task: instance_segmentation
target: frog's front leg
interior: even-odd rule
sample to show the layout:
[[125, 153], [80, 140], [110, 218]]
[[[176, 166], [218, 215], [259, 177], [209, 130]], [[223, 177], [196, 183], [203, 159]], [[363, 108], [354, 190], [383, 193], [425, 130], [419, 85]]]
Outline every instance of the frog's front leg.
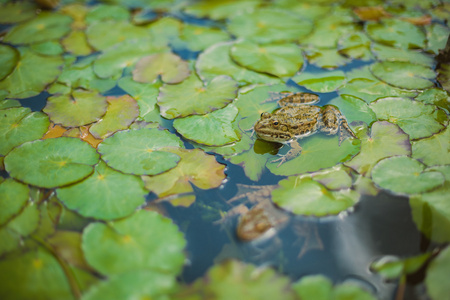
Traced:
[[280, 163], [276, 166], [279, 167], [283, 164], [283, 163], [296, 157], [300, 155], [302, 151], [302, 147], [300, 145], [297, 140], [294, 140], [289, 143], [289, 144], [291, 148], [287, 153], [283, 155], [278, 155], [281, 156], [280, 158], [272, 161], [272, 162], [276, 162], [280, 161]]

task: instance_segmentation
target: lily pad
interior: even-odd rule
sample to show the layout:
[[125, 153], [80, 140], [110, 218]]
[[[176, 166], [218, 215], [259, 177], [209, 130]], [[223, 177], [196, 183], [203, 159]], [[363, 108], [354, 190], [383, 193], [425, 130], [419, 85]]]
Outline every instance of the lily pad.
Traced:
[[21, 105], [19, 101], [14, 99], [1, 99], [1, 95], [0, 98], [0, 110], [6, 109], [9, 108], [17, 107], [21, 107]]
[[145, 201], [145, 196], [147, 193], [140, 178], [132, 175], [123, 174], [108, 167], [104, 162], [100, 162], [94, 169], [94, 173], [79, 183], [62, 188], [56, 189], [57, 197], [70, 209], [76, 211], [85, 217], [91, 217], [103, 220], [110, 220], [125, 217], [133, 213], [138, 206], [142, 205]]
[[420, 101], [426, 104], [433, 104], [444, 109], [448, 112], [450, 111], [450, 97], [446, 91], [442, 89], [435, 88], [431, 88], [424, 91], [418, 96], [414, 100]]
[[351, 59], [345, 56], [341, 55], [337, 49], [310, 48], [304, 48], [305, 53], [306, 57], [310, 63], [318, 67], [323, 68], [330, 69], [334, 69], [347, 64], [350, 63]]
[[33, 2], [34, 3], [22, 1], [18, 2], [3, 1], [0, 5], [0, 24], [6, 24], [11, 23], [22, 22], [32, 18], [36, 15], [37, 4]]
[[20, 107], [13, 107], [1, 110], [0, 111], [0, 132], [3, 132], [0, 136], [0, 156], [4, 156], [15, 147], [20, 145], [26, 142], [35, 140], [41, 138], [48, 130], [50, 123], [47, 115], [40, 112], [31, 112], [30, 108]]
[[173, 124], [174, 128], [184, 137], [188, 139], [204, 145], [217, 146], [223, 145], [238, 141], [240, 138], [240, 134], [233, 122], [239, 112], [234, 105], [229, 105], [224, 108], [205, 115], [192, 116], [176, 119]]
[[378, 121], [372, 124], [370, 132], [366, 126], [362, 126], [354, 131], [361, 142], [361, 149], [360, 153], [344, 164], [348, 166], [365, 176], [369, 176], [372, 169], [378, 161], [384, 158], [397, 155], [411, 155], [411, 146], [409, 140], [409, 136], [402, 131], [397, 125], [384, 121]]
[[171, 46], [177, 49], [187, 49], [195, 52], [204, 50], [209, 47], [216, 43], [226, 41], [230, 39], [230, 36], [224, 31], [218, 28], [208, 27], [189, 24], [184, 24], [181, 31], [178, 39], [174, 39], [171, 43]]
[[182, 234], [174, 224], [168, 219], [153, 211], [140, 210], [130, 217], [116, 221], [112, 221], [107, 223], [92, 223], [84, 229], [82, 246], [85, 256], [89, 264], [101, 273], [105, 275], [109, 275], [118, 274], [129, 271], [148, 270], [175, 275], [179, 273], [184, 262], [184, 257], [183, 250], [186, 244]]
[[0, 225], [2, 225], [8, 221], [14, 216], [19, 213], [26, 204], [29, 198], [29, 187], [12, 179], [7, 179], [0, 183]]
[[10, 176], [26, 183], [40, 187], [48, 188], [52, 188], [76, 182], [86, 177], [92, 173], [95, 165], [98, 162], [99, 156], [94, 149], [89, 144], [78, 139], [65, 137], [60, 138], [41, 140], [26, 143], [12, 150], [5, 158], [5, 170], [9, 172]]
[[132, 130], [120, 131], [107, 138], [98, 146], [98, 150], [101, 154], [103, 159], [108, 165], [117, 170], [127, 173], [139, 175], [155, 175], [166, 171], [176, 166], [180, 159], [178, 155], [165, 151], [164, 148], [169, 147], [182, 147], [182, 143], [178, 137], [165, 130], [151, 129], [140, 129], [138, 130]]
[[70, 26], [73, 20], [68, 16], [56, 13], [43, 12], [34, 18], [26, 22], [17, 25], [7, 32], [4, 38], [4, 42], [15, 44], [30, 44], [58, 39], [66, 35], [71, 30]]
[[377, 120], [376, 116], [372, 109], [368, 106], [366, 102], [360, 98], [349, 95], [340, 95], [342, 96], [332, 99], [328, 104], [334, 105], [339, 108], [339, 109], [346, 119], [349, 124], [356, 121], [362, 121], [369, 125], [373, 122]]
[[237, 15], [230, 20], [228, 24], [228, 29], [233, 35], [259, 43], [286, 42], [293, 42], [311, 32], [313, 26], [311, 22], [304, 20], [289, 12], [284, 10], [263, 8], [249, 13], [245, 13]]
[[403, 62], [395, 61], [397, 62], [384, 61], [382, 62], [377, 62], [371, 66], [371, 70], [374, 76], [387, 83], [397, 87], [411, 90], [424, 89], [434, 86], [434, 80], [437, 74], [430, 68], [420, 65], [413, 64], [408, 62]]
[[87, 37], [84, 31], [80, 30], [74, 30], [69, 33], [61, 42], [65, 49], [67, 53], [68, 52], [78, 56], [83, 56], [91, 54], [93, 51], [87, 41]]
[[138, 82], [147, 83], [155, 82], [160, 76], [163, 82], [172, 84], [181, 82], [188, 77], [190, 72], [188, 63], [180, 58], [180, 57], [172, 53], [159, 53], [141, 58], [137, 63], [135, 68], [133, 71], [133, 79]]
[[386, 158], [378, 162], [372, 170], [372, 180], [379, 186], [392, 192], [400, 194], [414, 194], [426, 192], [440, 186], [444, 183], [445, 179], [442, 173], [434, 171], [428, 171], [424, 168], [427, 167], [418, 161], [406, 156], [393, 156], [395, 157]]
[[105, 113], [108, 105], [105, 97], [97, 93], [98, 92], [87, 91], [79, 89], [72, 92], [72, 95], [57, 95], [49, 97], [46, 105], [43, 111], [48, 114], [52, 122], [68, 127], [76, 127], [92, 123], [99, 120]]
[[426, 287], [428, 292], [432, 299], [444, 299], [449, 296], [450, 290], [450, 286], [442, 279], [450, 277], [450, 247], [447, 247], [431, 262], [427, 270], [425, 280]]
[[294, 44], [267, 44], [261, 45], [248, 41], [242, 41], [234, 44], [232, 48], [230, 54], [233, 59], [241, 65], [247, 68], [258, 72], [267, 73], [280, 77], [289, 77], [294, 75], [303, 66], [303, 56], [299, 47]]
[[333, 8], [320, 2], [316, 3], [306, 2], [302, 2], [294, 0], [278, 0], [270, 3], [274, 6], [278, 8], [286, 9], [290, 11], [294, 12], [303, 19], [307, 19], [312, 21], [317, 20], [326, 15], [328, 15]]
[[372, 51], [376, 57], [380, 60], [385, 61], [393, 61], [408, 62], [425, 66], [433, 67], [435, 63], [434, 57], [430, 55], [423, 52], [419, 52], [415, 50], [411, 50], [395, 48], [387, 46], [381, 44], [373, 43], [372, 46]]
[[[178, 149], [172, 152], [182, 157], [180, 163], [174, 168], [162, 174], [154, 176], [143, 176], [146, 188], [151, 191], [157, 194], [159, 198], [163, 198], [173, 195], [187, 193], [185, 194], [194, 193], [193, 185], [201, 189], [209, 189], [218, 187], [222, 183], [225, 178], [224, 170], [225, 166], [217, 162], [214, 156], [205, 154], [202, 150], [198, 149], [187, 150], [183, 149]], [[189, 206], [195, 199], [195, 195], [190, 195], [189, 198], [182, 202], [179, 198], [170, 202], [174, 205]]]
[[319, 72], [303, 72], [300, 74], [293, 77], [292, 80], [298, 84], [305, 87], [310, 90], [315, 92], [326, 93], [334, 91], [344, 84], [345, 78], [344, 72], [340, 71], [321, 71]]
[[344, 56], [353, 58], [354, 59], [360, 59], [364, 61], [369, 61], [373, 59], [373, 56], [370, 50], [371, 40], [362, 32], [355, 32], [347, 35], [340, 39], [338, 44], [339, 53]]
[[401, 279], [402, 276], [412, 275], [425, 265], [429, 259], [432, 253], [428, 252], [423, 254], [403, 259], [399, 259], [396, 257], [388, 256], [382, 257], [370, 264], [370, 269], [381, 275], [383, 278], [388, 280]]
[[53, 41], [46, 41], [38, 43], [32, 44], [30, 47], [35, 53], [47, 56], [60, 55], [64, 53], [64, 49], [58, 41], [51, 40]]
[[222, 20], [234, 16], [238, 12], [249, 12], [253, 11], [256, 7], [260, 5], [261, 1], [259, 0], [242, 0], [238, 1], [222, 0], [211, 1], [207, 0], [202, 0], [192, 3], [183, 10], [187, 13], [201, 18], [208, 17], [214, 20]]
[[436, 106], [405, 98], [392, 98], [383, 98], [371, 103], [370, 108], [376, 113], [378, 120], [385, 120], [398, 125], [405, 133], [409, 134], [411, 139], [417, 139], [427, 137], [444, 129], [447, 122], [447, 116], [444, 111], [436, 108]]
[[[265, 153], [263, 154], [257, 153], [254, 150], [250, 149], [251, 150], [240, 153], [236, 155], [233, 155], [227, 158], [231, 163], [239, 165], [244, 169], [245, 174], [250, 180], [257, 181], [260, 179], [264, 171], [266, 163], [271, 156], [270, 153]], [[242, 135], [245, 137], [247, 135]]]
[[295, 176], [279, 181], [279, 187], [272, 191], [272, 201], [279, 206], [286, 210], [298, 215], [315, 216], [335, 215], [352, 207], [359, 201], [359, 193], [347, 189], [336, 191], [329, 191], [321, 184], [307, 177], [301, 178]]
[[104, 116], [97, 122], [92, 125], [89, 130], [94, 137], [98, 139], [103, 139], [109, 136], [115, 132], [121, 130], [128, 128], [134, 120], [138, 117], [139, 113], [139, 108], [137, 103], [134, 99], [127, 95], [119, 97], [107, 97], [108, 107]]
[[434, 54], [438, 54], [440, 49], [444, 49], [446, 45], [447, 40], [450, 33], [450, 29], [446, 26], [439, 23], [434, 23], [426, 27], [428, 45], [427, 46], [427, 50], [431, 50]]
[[158, 99], [158, 103], [163, 117], [170, 119], [192, 115], [202, 115], [224, 107], [235, 99], [237, 92], [237, 83], [228, 76], [218, 76], [205, 85], [194, 73], [187, 79], [178, 85], [170, 85], [166, 84], [161, 87]]
[[378, 22], [368, 22], [366, 25], [366, 31], [370, 38], [380, 43], [404, 49], [413, 48], [425, 48], [425, 44], [426, 38], [425, 34], [421, 29], [421, 28], [406, 21], [393, 18], [386, 18]]
[[2, 80], [12, 72], [16, 66], [19, 60], [20, 56], [19, 52], [13, 47], [12, 47], [8, 45], [1, 44], [0, 47], [0, 63], [2, 67], [0, 70], [0, 80]]
[[[13, 98], [27, 98], [37, 95], [44, 90], [46, 86], [54, 81], [60, 73], [60, 68], [63, 62], [61, 57], [57, 56], [42, 56], [34, 53], [33, 51], [22, 48], [20, 50], [21, 55], [20, 60], [10, 75], [0, 82], [0, 90], [5, 90], [9, 93], [8, 97]], [[45, 65], [45, 69], [41, 67]]]
[[130, 16], [130, 13], [126, 7], [121, 6], [117, 5], [104, 4], [100, 4], [93, 7], [86, 15], [86, 22], [89, 24], [108, 20], [125, 21], [129, 20]]
[[450, 130], [448, 126], [446, 129], [428, 138], [423, 139], [416, 141], [412, 142], [412, 157], [421, 161], [430, 166], [437, 165], [450, 164]]
[[223, 75], [227, 75], [239, 82], [242, 85], [253, 83], [274, 83], [272, 84], [280, 83], [281, 79], [249, 70], [238, 65], [231, 59], [229, 53], [234, 42], [225, 42], [223, 43], [218, 43], [210, 47], [201, 53], [198, 58], [196, 64], [196, 71], [202, 80], [209, 81], [218, 76]]

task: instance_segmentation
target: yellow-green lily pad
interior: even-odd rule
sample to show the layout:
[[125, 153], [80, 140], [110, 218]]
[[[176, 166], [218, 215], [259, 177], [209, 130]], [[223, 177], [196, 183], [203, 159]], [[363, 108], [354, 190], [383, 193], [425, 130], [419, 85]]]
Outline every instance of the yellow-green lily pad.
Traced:
[[230, 53], [232, 58], [241, 65], [247, 68], [258, 72], [267, 73], [280, 77], [288, 77], [293, 76], [302, 67], [304, 59], [303, 58], [302, 52], [298, 46], [294, 44], [269, 44], [259, 45], [250, 41], [242, 41], [234, 44]]
[[213, 1], [207, 0], [201, 0], [193, 3], [185, 7], [184, 10], [187, 14], [190, 14], [201, 18], [208, 17], [214, 20], [221, 20], [226, 19], [233, 16], [238, 12], [249, 12], [253, 11], [256, 7], [260, 5], [261, 1], [259, 0], [242, 0], [238, 1], [222, 0], [217, 0]]
[[41, 138], [47, 131], [50, 124], [48, 117], [44, 113], [38, 112], [31, 112], [30, 108], [20, 107], [9, 108], [0, 110], [0, 132], [2, 133], [0, 136], [0, 156], [4, 156], [15, 147], [20, 145], [26, 142], [35, 140]]
[[125, 173], [141, 175], [155, 175], [166, 171], [176, 166], [180, 159], [179, 155], [165, 151], [165, 147], [182, 147], [182, 142], [176, 135], [172, 134], [165, 130], [153, 129], [144, 129], [120, 131], [107, 138], [98, 146], [98, 150], [101, 155], [103, 160], [110, 166], [115, 169]]
[[384, 121], [377, 121], [372, 124], [370, 132], [366, 125], [361, 126], [355, 130], [356, 135], [361, 142], [361, 152], [349, 161], [345, 162], [345, 164], [365, 176], [370, 176], [372, 169], [378, 161], [384, 158], [397, 155], [411, 155], [411, 146], [409, 140], [409, 136], [402, 131], [397, 125]]
[[172, 53], [159, 53], [143, 57], [137, 62], [134, 70], [133, 71], [133, 80], [144, 83], [151, 83], [156, 81], [161, 75], [161, 80], [166, 83], [172, 84], [179, 83], [188, 77], [190, 73], [189, 66], [187, 62], [183, 60], [178, 56]]
[[19, 60], [20, 56], [19, 52], [18, 52], [15, 48], [8, 45], [0, 44], [0, 65], [2, 66], [0, 69], [0, 80], [2, 80], [12, 72], [16, 66]]
[[10, 178], [0, 183], [0, 225], [4, 224], [21, 211], [28, 201], [29, 197], [29, 188], [25, 185], [14, 180]]
[[427, 39], [428, 43], [427, 46], [427, 50], [431, 51], [435, 54], [439, 54], [439, 50], [445, 48], [448, 37], [450, 33], [450, 29], [446, 26], [442, 24], [438, 23], [433, 23], [427, 26], [426, 25]]
[[239, 112], [235, 106], [230, 104], [224, 108], [214, 111], [211, 113], [203, 115], [197, 115], [176, 119], [173, 124], [174, 127], [181, 135], [187, 139], [192, 140], [198, 143], [211, 146], [219, 146], [238, 141], [240, 138], [240, 133], [233, 122]]
[[42, 12], [39, 15], [32, 19], [23, 23], [17, 25], [7, 32], [4, 38], [4, 42], [15, 44], [30, 44], [58, 39], [66, 35], [71, 30], [70, 26], [72, 22], [72, 18], [66, 15], [56, 13]]
[[430, 68], [425, 66], [413, 64], [408, 62], [403, 62], [397, 61], [393, 62], [389, 61], [376, 62], [371, 67], [371, 72], [379, 79], [393, 86], [410, 90], [425, 89], [434, 86], [434, 80], [437, 74]]
[[237, 84], [234, 80], [227, 76], [219, 76], [210, 81], [209, 83], [205, 84], [193, 73], [188, 79], [177, 85], [172, 85], [166, 84], [161, 87], [158, 99], [158, 103], [163, 117], [170, 119], [192, 115], [202, 115], [224, 107], [235, 99], [237, 92]]
[[415, 100], [420, 101], [426, 104], [433, 104], [444, 109], [448, 112], [450, 111], [450, 98], [449, 94], [445, 90], [437, 88], [431, 88], [424, 91], [419, 95], [415, 98]]
[[450, 164], [450, 131], [449, 126], [442, 131], [427, 138], [422, 139], [412, 142], [412, 157], [421, 161], [430, 166], [439, 165]]
[[445, 179], [441, 172], [429, 171], [425, 170], [426, 166], [420, 162], [407, 156], [393, 156], [395, 157], [386, 158], [378, 162], [373, 168], [371, 173], [373, 181], [379, 186], [384, 189], [386, 189], [398, 194], [414, 194], [426, 192], [440, 186], [444, 183]]
[[368, 22], [365, 29], [370, 38], [380, 43], [404, 49], [413, 48], [425, 48], [426, 37], [424, 31], [420, 27], [399, 19], [393, 18], [386, 18], [378, 22]]
[[16, 23], [25, 21], [32, 18], [36, 15], [37, 4], [33, 2], [20, 1], [20, 2], [3, 1], [0, 5], [0, 24]]
[[233, 34], [238, 37], [244, 38], [259, 43], [284, 42], [293, 42], [311, 32], [313, 26], [310, 21], [304, 20], [286, 10], [276, 9], [262, 8], [249, 13], [245, 13], [237, 15], [230, 20], [228, 24], [228, 30]]
[[425, 280], [425, 284], [427, 288], [428, 294], [432, 297], [430, 298], [436, 300], [439, 299], [445, 299], [450, 293], [450, 287], [444, 278], [449, 278], [450, 274], [450, 247], [446, 247], [445, 249], [438, 254], [436, 258], [432, 261], [427, 269]]
[[62, 188], [56, 190], [57, 196], [68, 208], [77, 212], [85, 217], [91, 217], [103, 220], [110, 220], [125, 217], [131, 214], [141, 205], [145, 202], [145, 196], [147, 192], [142, 181], [139, 177], [122, 173], [109, 168], [104, 162], [100, 162], [94, 169], [94, 173], [81, 182]]
[[6, 156], [4, 161], [6, 170], [10, 176], [23, 182], [40, 187], [48, 188], [52, 188], [61, 186], [76, 182], [88, 176], [93, 172], [94, 166], [98, 162], [99, 156], [95, 149], [85, 142], [75, 138], [59, 137], [59, 138], [40, 140], [26, 143], [14, 149]]
[[179, 273], [184, 262], [184, 257], [183, 250], [186, 244], [182, 234], [178, 229], [170, 220], [153, 211], [140, 210], [131, 216], [117, 221], [113, 221], [106, 223], [92, 223], [86, 227], [83, 233], [82, 246], [87, 262], [102, 274], [107, 275], [118, 274], [129, 271], [148, 270], [175, 275]]
[[93, 50], [90, 46], [87, 41], [87, 37], [85, 32], [81, 30], [72, 30], [61, 42], [61, 43], [66, 51], [74, 55], [81, 56], [85, 56], [90, 54], [94, 51]]
[[334, 71], [330, 71], [310, 72], [303, 72], [293, 77], [292, 80], [298, 84], [307, 88], [312, 91], [316, 92], [325, 93], [334, 91], [344, 84], [345, 79], [345, 75], [343, 71], [338, 70]]
[[117, 5], [105, 4], [100, 4], [91, 8], [86, 15], [86, 22], [89, 24], [108, 20], [125, 21], [129, 20], [130, 16], [129, 10], [125, 7]]

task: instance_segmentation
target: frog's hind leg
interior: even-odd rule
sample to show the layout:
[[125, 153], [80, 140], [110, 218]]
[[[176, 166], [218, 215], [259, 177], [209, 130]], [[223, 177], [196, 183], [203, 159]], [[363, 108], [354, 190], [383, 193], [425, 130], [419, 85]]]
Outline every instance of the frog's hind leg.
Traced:
[[322, 110], [322, 120], [323, 126], [321, 131], [325, 132], [329, 134], [335, 134], [339, 133], [339, 147], [343, 140], [347, 138], [356, 138], [356, 137], [350, 128], [345, 118], [339, 110], [335, 107], [331, 105], [325, 105]]
[[341, 119], [339, 129], [339, 145], [341, 145], [342, 141], [346, 139], [347, 138], [351, 138], [358, 139], [350, 128], [345, 117], [341, 115]]

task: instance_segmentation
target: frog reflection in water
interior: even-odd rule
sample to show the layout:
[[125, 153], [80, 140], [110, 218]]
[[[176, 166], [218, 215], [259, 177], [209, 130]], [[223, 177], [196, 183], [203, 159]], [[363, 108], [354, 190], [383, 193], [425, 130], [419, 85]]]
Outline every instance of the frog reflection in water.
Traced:
[[255, 124], [254, 129], [259, 138], [267, 141], [283, 143], [289, 143], [291, 147], [288, 153], [271, 162], [279, 162], [278, 167], [285, 162], [298, 156], [302, 152], [302, 147], [298, 144], [297, 139], [308, 136], [317, 132], [324, 132], [330, 135], [339, 134], [339, 146], [345, 138], [357, 138], [349, 127], [345, 118], [337, 108], [331, 105], [319, 106], [311, 105], [319, 101], [319, 96], [314, 94], [306, 93], [291, 93], [277, 101], [281, 108], [271, 113], [265, 112], [261, 114], [260, 120]]

